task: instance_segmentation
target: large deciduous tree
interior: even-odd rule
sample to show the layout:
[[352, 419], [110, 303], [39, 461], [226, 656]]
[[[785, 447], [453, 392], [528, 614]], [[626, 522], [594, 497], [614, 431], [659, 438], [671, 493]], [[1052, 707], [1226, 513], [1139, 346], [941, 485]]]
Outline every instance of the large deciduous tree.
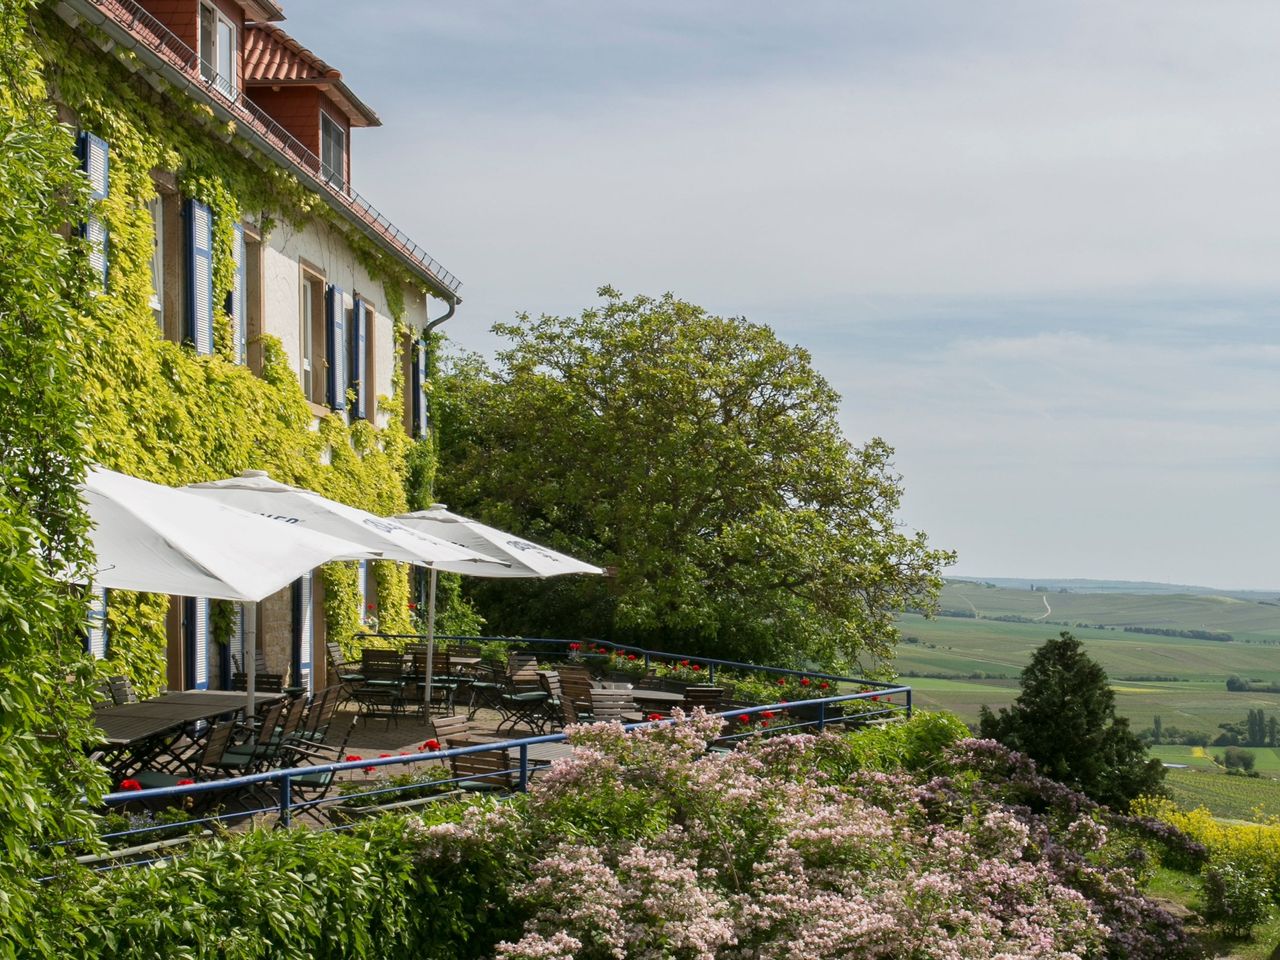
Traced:
[[1129, 727], [1126, 719], [1115, 716], [1114, 695], [1102, 666], [1088, 656], [1079, 640], [1067, 631], [1041, 645], [1021, 675], [1021, 693], [1013, 705], [993, 713], [983, 705], [980, 717], [980, 736], [992, 738], [1033, 758], [1042, 774], [1077, 788], [1097, 801], [1124, 810], [1136, 796], [1160, 792], [1165, 769], [1158, 760], [1148, 759], [1146, 748]]
[[614, 579], [574, 578], [543, 585], [467, 583], [492, 628], [502, 631], [616, 639], [758, 661], [818, 660], [849, 665], [892, 654], [895, 613], [906, 606], [933, 603], [949, 553], [930, 548], [924, 535], [904, 532], [895, 519], [902, 491], [888, 445], [879, 438], [853, 447], [837, 424], [838, 395], [812, 366], [807, 351], [786, 345], [766, 326], [717, 316], [673, 296], [625, 298], [603, 287], [603, 305], [574, 317], [544, 316], [494, 328], [511, 342], [491, 371], [474, 357], [454, 358], [442, 381], [440, 494], [452, 507], [617, 570]]

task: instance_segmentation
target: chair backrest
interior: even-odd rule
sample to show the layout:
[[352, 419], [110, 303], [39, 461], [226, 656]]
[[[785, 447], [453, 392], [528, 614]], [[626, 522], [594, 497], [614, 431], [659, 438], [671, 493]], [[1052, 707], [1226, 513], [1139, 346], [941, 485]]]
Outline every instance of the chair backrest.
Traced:
[[[255, 692], [268, 693], [278, 693], [283, 691], [283, 675], [263, 673], [259, 672], [255, 678]], [[232, 674], [232, 690], [243, 691], [247, 690], [247, 675], [242, 672]]]
[[367, 648], [363, 650], [361, 672], [367, 679], [396, 679], [403, 675], [403, 658], [400, 651], [374, 648]]
[[323, 741], [327, 735], [328, 729], [336, 712], [343, 689], [342, 685], [332, 685], [316, 693], [312, 699], [301, 728], [302, 735], [314, 742]]
[[589, 686], [593, 683], [594, 678], [587, 666], [583, 664], [565, 663], [557, 665], [557, 671], [563, 680], [571, 677], [579, 680]]
[[517, 689], [526, 688], [540, 689], [541, 685], [538, 678], [537, 659], [535, 655], [530, 653], [512, 653], [508, 660], [508, 680], [512, 687]]
[[221, 760], [230, 742], [235, 726], [234, 722], [224, 722], [215, 725], [208, 734], [198, 765], [198, 771], [206, 769]]
[[[503, 746], [485, 751], [450, 757], [453, 778], [480, 782], [498, 787], [511, 788], [515, 785], [514, 767], [509, 750]], [[460, 735], [450, 742], [450, 748], [458, 748], [487, 743], [484, 741]]]
[[435, 738], [442, 746], [451, 747], [456, 745], [455, 741], [460, 737], [466, 737], [470, 729], [470, 723], [465, 714], [461, 712], [455, 715], [434, 717], [432, 723]]
[[112, 700], [115, 704], [136, 703], [138, 699], [130, 680], [122, 675], [108, 678], [108, 683]]
[[287, 709], [280, 727], [279, 736], [282, 741], [290, 738], [300, 729], [307, 707], [306, 697], [298, 696], [288, 703]]
[[613, 721], [628, 722], [624, 715], [636, 712], [636, 706], [632, 690], [623, 688], [592, 688], [590, 693], [592, 713], [596, 721]]
[[539, 672], [539, 678], [542, 686], [549, 696], [549, 701], [548, 705], [556, 722], [562, 726], [578, 723], [578, 709], [574, 702], [565, 695], [560, 678], [556, 672]]
[[270, 745], [280, 723], [281, 717], [286, 706], [282, 699], [266, 707], [261, 716], [261, 722], [255, 738], [255, 747], [264, 748]]
[[474, 644], [460, 644], [451, 644], [448, 648], [453, 655], [460, 657], [465, 657], [470, 658], [483, 656], [479, 646]]
[[696, 707], [702, 707], [709, 713], [717, 712], [722, 702], [724, 691], [722, 687], [705, 685], [694, 685], [685, 688], [683, 708], [688, 712]]
[[339, 643], [335, 641], [330, 641], [326, 643], [328, 658], [331, 664], [336, 668], [344, 666], [348, 663], [347, 659]]
[[591, 707], [591, 693], [593, 685], [589, 677], [584, 677], [576, 673], [570, 673], [561, 668], [557, 673], [560, 681], [562, 692], [562, 698], [571, 701], [579, 711], [588, 711]]

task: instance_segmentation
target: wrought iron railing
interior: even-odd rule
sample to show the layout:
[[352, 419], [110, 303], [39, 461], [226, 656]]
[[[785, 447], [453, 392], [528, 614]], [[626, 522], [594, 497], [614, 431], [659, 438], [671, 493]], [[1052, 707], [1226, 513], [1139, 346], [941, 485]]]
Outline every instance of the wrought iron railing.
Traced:
[[404, 233], [347, 183], [335, 184], [324, 176], [320, 159], [252, 100], [216, 75], [205, 77], [198, 54], [159, 20], [133, 0], [86, 0], [172, 68], [182, 73], [185, 79], [228, 112], [239, 122], [249, 126], [286, 160], [307, 174], [329, 195], [375, 232], [397, 252], [416, 263], [450, 294], [457, 294], [462, 282]]

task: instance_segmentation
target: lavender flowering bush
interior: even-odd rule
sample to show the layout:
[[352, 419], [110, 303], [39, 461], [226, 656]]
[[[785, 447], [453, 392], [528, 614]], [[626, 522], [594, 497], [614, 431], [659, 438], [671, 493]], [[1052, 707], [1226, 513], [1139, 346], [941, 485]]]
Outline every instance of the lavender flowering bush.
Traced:
[[520, 934], [497, 945], [501, 960], [628, 958], [803, 960], [850, 957], [967, 960], [1027, 958], [1178, 958], [1189, 954], [1178, 922], [1140, 894], [1136, 880], [1138, 843], [1117, 843], [1133, 833], [1085, 797], [1038, 777], [1030, 762], [989, 741], [966, 741], [951, 748], [937, 720], [920, 719], [933, 753], [913, 755], [914, 772], [888, 770], [853, 737], [831, 733], [821, 737], [782, 735], [748, 742], [730, 754], [706, 753], [721, 724], [699, 712], [677, 724], [626, 736], [618, 725], [598, 724], [571, 729], [574, 755], [557, 763], [518, 802], [471, 807], [462, 820], [414, 829], [422, 869], [438, 875], [446, 868], [464, 871], [473, 853], [508, 850], [512, 876], [504, 894], [524, 922]]

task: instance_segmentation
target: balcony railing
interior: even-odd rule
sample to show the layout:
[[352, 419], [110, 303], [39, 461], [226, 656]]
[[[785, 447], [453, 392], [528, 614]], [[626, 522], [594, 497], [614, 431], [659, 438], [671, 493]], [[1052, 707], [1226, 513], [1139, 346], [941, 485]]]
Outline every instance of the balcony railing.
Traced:
[[162, 60], [229, 113], [240, 123], [247, 125], [281, 156], [308, 175], [325, 192], [381, 238], [396, 252], [413, 262], [449, 294], [456, 294], [462, 285], [460, 280], [424, 250], [347, 184], [333, 184], [323, 175], [321, 161], [316, 155], [243, 93], [217, 76], [208, 79], [203, 75], [199, 56], [160, 21], [133, 0], [86, 0]]

